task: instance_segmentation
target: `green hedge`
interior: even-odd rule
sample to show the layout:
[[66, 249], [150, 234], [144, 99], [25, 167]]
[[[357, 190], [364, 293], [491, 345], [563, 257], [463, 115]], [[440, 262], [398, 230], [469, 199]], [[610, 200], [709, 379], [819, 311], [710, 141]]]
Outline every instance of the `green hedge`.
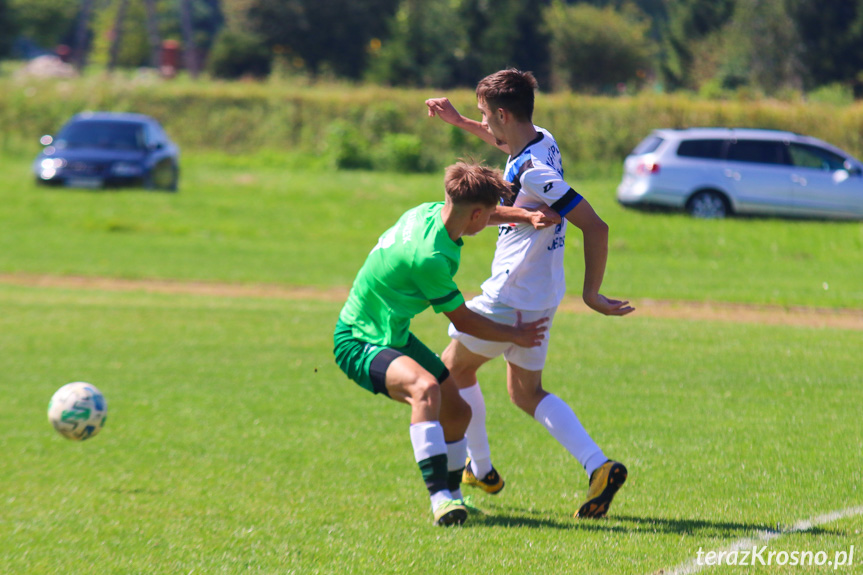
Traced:
[[[160, 118], [170, 135], [185, 149], [221, 150], [232, 155], [267, 150], [329, 159], [335, 166], [377, 167], [409, 170], [438, 168], [458, 156], [487, 157], [498, 163], [501, 158], [481, 142], [427, 115], [424, 99], [446, 94], [437, 90], [400, 90], [366, 86], [292, 84], [288, 82], [197, 82], [125, 76], [104, 77], [90, 76], [74, 80], [24, 80], [10, 76], [0, 78], [0, 151], [19, 154], [36, 153], [39, 135], [55, 132], [70, 115], [83, 110], [136, 111]], [[685, 95], [645, 94], [633, 97], [591, 97], [568, 94], [538, 95], [535, 122], [550, 129], [557, 138], [568, 166], [615, 165], [652, 129], [664, 127], [713, 126], [755, 127], [789, 130], [819, 137], [863, 158], [863, 103], [847, 106], [771, 101], [708, 101]], [[478, 118], [473, 91], [464, 90], [447, 93], [463, 113]]]

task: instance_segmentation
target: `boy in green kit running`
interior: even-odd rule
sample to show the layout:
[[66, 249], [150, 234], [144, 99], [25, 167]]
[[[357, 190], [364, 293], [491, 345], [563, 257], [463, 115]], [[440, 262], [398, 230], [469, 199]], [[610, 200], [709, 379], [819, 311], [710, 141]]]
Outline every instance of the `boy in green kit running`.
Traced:
[[544, 338], [546, 318], [524, 324], [518, 316], [515, 326], [497, 323], [470, 310], [453, 279], [459, 267], [462, 236], [475, 234], [485, 228], [501, 197], [509, 193], [509, 185], [495, 170], [479, 165], [460, 162], [447, 168], [445, 178], [446, 201], [420, 205], [406, 212], [395, 225], [382, 235], [359, 272], [337, 322], [334, 338], [334, 352], [337, 364], [351, 379], [372, 393], [379, 393], [411, 407], [410, 435], [415, 457], [430, 495], [435, 525], [463, 524], [468, 513], [461, 499], [460, 484], [466, 456], [465, 432], [470, 421], [471, 411], [441, 360], [408, 330], [411, 318], [430, 306], [437, 313], [443, 313], [459, 330], [485, 340], [513, 342], [523, 347], [537, 347]]

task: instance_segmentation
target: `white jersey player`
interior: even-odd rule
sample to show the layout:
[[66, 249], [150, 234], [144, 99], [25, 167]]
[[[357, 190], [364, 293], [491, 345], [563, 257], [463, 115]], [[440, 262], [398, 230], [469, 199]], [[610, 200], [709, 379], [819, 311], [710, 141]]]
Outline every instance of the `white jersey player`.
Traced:
[[[564, 181], [559, 148], [549, 132], [532, 124], [532, 117], [536, 82], [531, 73], [505, 69], [483, 79], [477, 86], [477, 102], [484, 119], [480, 123], [460, 115], [446, 97], [426, 100], [430, 114], [467, 131], [510, 154], [504, 174], [515, 192], [508, 205], [499, 206], [490, 223], [499, 224], [499, 235], [490, 278], [481, 285], [483, 293], [466, 304], [469, 308], [498, 322], [511, 324], [545, 317], [552, 318], [565, 292], [563, 257], [567, 222], [581, 229], [584, 239], [585, 276], [582, 296], [587, 306], [604, 315], [626, 315], [635, 310], [627, 302], [607, 298], [598, 292], [604, 276], [608, 250], [608, 228], [585, 199]], [[475, 372], [489, 360], [502, 354], [507, 361], [508, 391], [513, 402], [543, 425], [585, 469], [589, 478], [588, 496], [575, 513], [577, 517], [604, 517], [617, 491], [627, 478], [625, 465], [608, 459], [584, 429], [574, 412], [564, 401], [542, 388], [542, 373], [548, 349], [548, 337], [541, 346], [528, 349], [516, 345], [486, 341], [460, 332], [451, 324], [449, 332], [453, 340], [441, 356], [474, 413], [467, 432], [469, 460], [462, 481], [493, 494], [504, 488], [504, 481], [492, 465], [485, 425], [485, 405]]]

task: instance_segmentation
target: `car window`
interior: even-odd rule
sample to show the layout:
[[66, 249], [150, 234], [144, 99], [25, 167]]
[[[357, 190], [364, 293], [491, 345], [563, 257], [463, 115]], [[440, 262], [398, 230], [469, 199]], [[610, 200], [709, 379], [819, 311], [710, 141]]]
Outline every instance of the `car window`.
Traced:
[[707, 159], [721, 159], [725, 141], [720, 139], [695, 139], [693, 140], [685, 140], [680, 143], [677, 150], [677, 155], [683, 157], [687, 157]]
[[143, 131], [140, 124], [124, 122], [89, 121], [79, 121], [66, 126], [57, 137], [57, 148], [92, 148], [122, 150], [138, 150], [143, 149], [144, 145]]
[[168, 144], [169, 139], [163, 128], [157, 123], [154, 123], [149, 125], [153, 133], [154, 140], [159, 143]]
[[810, 168], [828, 171], [835, 171], [845, 169], [845, 158], [827, 150], [816, 146], [804, 144], [792, 144], [789, 151], [792, 159], [793, 165], [801, 167]]
[[733, 161], [753, 163], [786, 165], [789, 163], [786, 153], [786, 145], [782, 142], [758, 140], [736, 140], [730, 142], [727, 153], [727, 159]]
[[655, 135], [651, 135], [646, 138], [634, 148], [631, 154], [636, 155], [646, 154], [654, 152], [661, 145], [664, 140], [660, 137]]
[[151, 124], [147, 124], [145, 133], [146, 135], [146, 145], [149, 147], [162, 143], [158, 130]]

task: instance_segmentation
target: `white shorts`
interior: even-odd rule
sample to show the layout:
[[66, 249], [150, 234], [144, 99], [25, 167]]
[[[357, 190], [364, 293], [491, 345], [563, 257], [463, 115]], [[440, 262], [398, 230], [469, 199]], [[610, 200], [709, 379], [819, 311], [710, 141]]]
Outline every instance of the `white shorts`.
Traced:
[[[486, 341], [459, 331], [451, 323], [448, 330], [449, 336], [464, 345], [471, 352], [491, 359], [503, 355], [506, 361], [529, 371], [538, 371], [543, 369], [547, 354], [549, 342], [549, 332], [546, 333], [541, 345], [533, 348], [525, 348], [510, 342], [504, 342]], [[531, 322], [547, 316], [548, 320], [546, 325], [550, 330], [552, 321], [557, 307], [539, 311], [531, 311], [519, 310], [494, 301], [484, 294], [474, 298], [466, 303], [467, 307], [473, 311], [495, 322], [511, 325], [515, 325], [517, 318], [517, 311], [521, 311], [522, 322]]]

